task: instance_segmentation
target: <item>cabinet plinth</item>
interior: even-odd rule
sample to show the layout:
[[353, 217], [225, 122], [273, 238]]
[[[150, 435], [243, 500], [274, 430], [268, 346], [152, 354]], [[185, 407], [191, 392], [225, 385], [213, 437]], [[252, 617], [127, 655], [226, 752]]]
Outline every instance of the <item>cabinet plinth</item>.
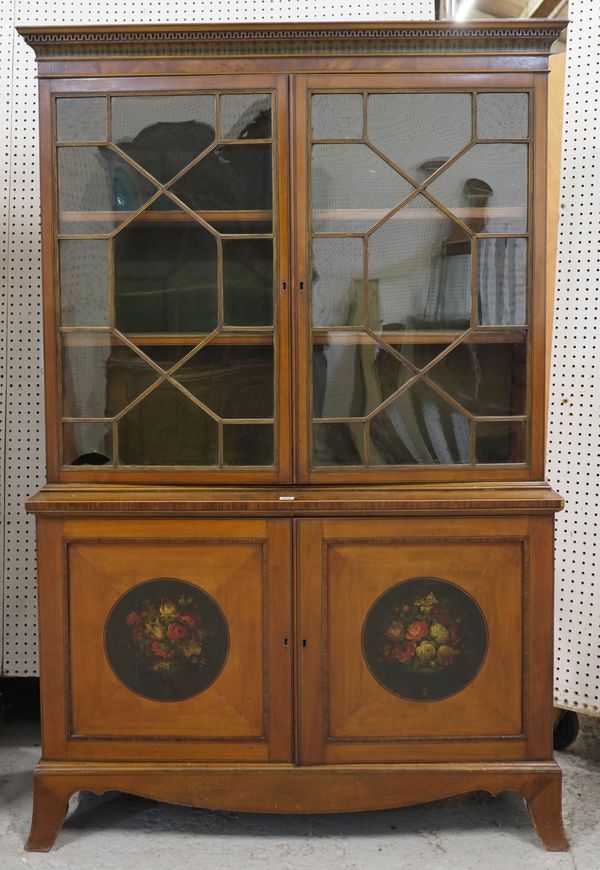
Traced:
[[547, 54], [565, 22], [525, 21], [494, 27], [477, 23], [20, 28], [39, 58], [40, 90], [48, 483], [27, 505], [37, 520], [44, 754], [34, 774], [34, 812], [28, 850], [50, 849], [74, 792], [119, 790], [191, 806], [254, 812], [342, 812], [397, 807], [477, 790], [520, 792], [546, 849], [567, 849], [560, 813], [561, 774], [552, 757], [552, 521], [563, 500], [543, 482], [545, 400], [544, 249]]

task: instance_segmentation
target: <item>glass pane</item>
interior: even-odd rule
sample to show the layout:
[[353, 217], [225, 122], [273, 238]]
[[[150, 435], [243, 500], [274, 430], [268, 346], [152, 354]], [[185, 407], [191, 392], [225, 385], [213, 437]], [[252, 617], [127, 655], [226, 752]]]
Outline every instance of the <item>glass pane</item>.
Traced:
[[272, 466], [274, 458], [274, 434], [272, 425], [251, 425], [239, 424], [237, 425], [224, 425], [223, 430], [223, 448], [224, 464], [231, 466]]
[[63, 428], [63, 465], [67, 466], [72, 465], [76, 466], [85, 465], [99, 466], [112, 464], [112, 425], [105, 423], [64, 423]]
[[143, 343], [136, 343], [136, 346], [154, 362], [158, 365], [166, 372], [170, 369], [192, 350], [198, 344], [172, 344], [150, 343], [145, 342]]
[[522, 325], [526, 323], [527, 295], [527, 239], [519, 238], [493, 238], [477, 240], [478, 268], [479, 323], [483, 325]]
[[164, 96], [112, 97], [112, 139], [124, 152], [161, 182], [165, 184], [211, 144], [215, 138], [215, 98], [211, 95], [189, 95], [179, 96]]
[[445, 343], [415, 343], [411, 342], [399, 343], [394, 342], [393, 346], [399, 353], [415, 366], [419, 369], [424, 368], [445, 350], [449, 344]]
[[109, 147], [83, 147], [64, 147], [58, 149], [58, 177], [60, 222], [59, 231], [66, 234], [109, 233], [125, 219], [126, 214], [118, 214], [136, 210], [156, 192], [156, 188]]
[[417, 382], [371, 420], [369, 432], [370, 438], [370, 465], [435, 464], [459, 464], [469, 462], [470, 446], [470, 425], [468, 419], [424, 383]]
[[272, 418], [274, 402], [273, 345], [246, 345], [237, 344], [204, 347], [174, 375], [177, 381], [220, 417], [235, 419], [258, 418]]
[[88, 417], [92, 418], [113, 417], [158, 379], [159, 373], [148, 365], [139, 355], [109, 335], [88, 334], [71, 334], [63, 337], [62, 377], [63, 399], [63, 417]]
[[205, 157], [172, 186], [172, 191], [194, 210], [251, 210], [272, 209], [272, 199], [271, 145], [226, 145], [220, 146]]
[[217, 323], [217, 239], [198, 223], [176, 223], [157, 225], [148, 222], [142, 214], [114, 237], [114, 265], [116, 320], [118, 329], [126, 333], [200, 333], [212, 331]]
[[61, 305], [61, 325], [66, 326], [109, 326], [108, 251], [108, 240], [61, 240], [59, 244]]
[[312, 244], [312, 316], [314, 325], [329, 326], [362, 325], [364, 321], [364, 277], [363, 273], [364, 247], [362, 238], [314, 238]]
[[477, 98], [477, 136], [481, 139], [503, 139], [528, 138], [528, 113], [529, 109], [527, 93], [480, 93]]
[[222, 244], [223, 264], [224, 320], [227, 325], [242, 326], [272, 325], [273, 321], [273, 242], [269, 239], [242, 239], [238, 240], [224, 240]]
[[313, 425], [313, 466], [322, 466], [359, 465], [364, 464], [364, 423], [324, 423]]
[[526, 458], [526, 422], [489, 422], [476, 424], [476, 459], [478, 463], [511, 463], [524, 462]]
[[221, 139], [230, 140], [251, 139], [267, 139], [271, 137], [271, 94], [228, 94], [220, 96], [221, 122]]
[[526, 343], [524, 334], [499, 334], [476, 335], [470, 342], [459, 345], [429, 371], [428, 376], [472, 414], [482, 416], [521, 415], [525, 413], [526, 395]]
[[363, 232], [372, 227], [415, 189], [367, 146], [358, 144], [312, 145], [312, 216], [314, 232]]
[[475, 232], [506, 233], [527, 232], [528, 168], [527, 145], [504, 143], [473, 146], [429, 185], [428, 192], [456, 214]]
[[469, 143], [472, 134], [471, 95], [451, 93], [414, 94], [371, 94], [368, 99], [368, 139], [415, 180], [421, 182]]
[[376, 303], [370, 311], [372, 329], [395, 330], [462, 330], [470, 326], [471, 308], [471, 249], [469, 236], [454, 222], [422, 196], [417, 196], [373, 233], [368, 239], [369, 279], [375, 285]]
[[361, 94], [318, 94], [312, 96], [311, 105], [312, 139], [361, 139], [363, 135], [363, 98]]
[[61, 98], [56, 100], [56, 142], [93, 141], [106, 141], [106, 98], [100, 98]]
[[163, 383], [128, 412], [118, 423], [120, 462], [125, 465], [160, 466], [180, 465], [184, 466], [213, 465], [218, 464], [218, 424], [200, 408], [170, 383]]
[[393, 354], [367, 336], [346, 333], [330, 334], [316, 337], [313, 349], [313, 418], [362, 417], [371, 412], [412, 376], [410, 370]]

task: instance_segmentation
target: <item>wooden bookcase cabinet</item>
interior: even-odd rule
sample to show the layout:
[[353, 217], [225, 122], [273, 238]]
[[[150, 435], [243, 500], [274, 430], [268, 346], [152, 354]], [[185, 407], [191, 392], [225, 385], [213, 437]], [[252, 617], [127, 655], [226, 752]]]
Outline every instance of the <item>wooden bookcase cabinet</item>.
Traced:
[[35, 772], [31, 851], [51, 848], [73, 792], [119, 790], [202, 807], [271, 812], [329, 812], [394, 807], [478, 789], [521, 792], [546, 849], [566, 849], [560, 809], [561, 774], [552, 757], [552, 518], [563, 502], [543, 481], [545, 405], [545, 179], [547, 55], [564, 21], [487, 23], [19, 28], [37, 55], [39, 70], [48, 483], [27, 505], [37, 518], [44, 755]]

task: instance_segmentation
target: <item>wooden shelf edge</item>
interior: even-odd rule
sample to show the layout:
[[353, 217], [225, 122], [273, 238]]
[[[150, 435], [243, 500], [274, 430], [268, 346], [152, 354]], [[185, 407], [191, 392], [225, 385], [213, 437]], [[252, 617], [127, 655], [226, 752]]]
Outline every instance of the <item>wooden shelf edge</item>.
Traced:
[[337, 515], [381, 516], [447, 514], [455, 515], [476, 514], [554, 513], [564, 508], [564, 500], [548, 486], [539, 483], [532, 486], [523, 485], [475, 487], [468, 485], [441, 488], [372, 487], [366, 488], [314, 487], [306, 488], [289, 486], [273, 488], [122, 486], [68, 486], [48, 485], [26, 502], [27, 511], [38, 515], [121, 514], [181, 517], [186, 516], [238, 515], [291, 517]]

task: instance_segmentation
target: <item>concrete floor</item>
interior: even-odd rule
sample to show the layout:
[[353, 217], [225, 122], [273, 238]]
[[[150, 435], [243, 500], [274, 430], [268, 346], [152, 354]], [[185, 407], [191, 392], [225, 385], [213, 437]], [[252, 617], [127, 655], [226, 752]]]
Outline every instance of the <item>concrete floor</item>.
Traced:
[[21, 870], [25, 867], [79, 870], [187, 870], [272, 870], [476, 870], [559, 870], [600, 870], [600, 721], [582, 719], [582, 734], [571, 748], [556, 755], [564, 772], [564, 821], [572, 852], [563, 854], [545, 852], [537, 841], [522, 798], [508, 792], [496, 798], [477, 794], [405, 809], [371, 813], [319, 816], [271, 816], [213, 812], [172, 806], [116, 793], [98, 797], [87, 793], [72, 799], [67, 820], [52, 851], [46, 854], [23, 852], [31, 812], [31, 771], [39, 755], [39, 734], [34, 726], [19, 723], [5, 726], [0, 732], [0, 869]]

